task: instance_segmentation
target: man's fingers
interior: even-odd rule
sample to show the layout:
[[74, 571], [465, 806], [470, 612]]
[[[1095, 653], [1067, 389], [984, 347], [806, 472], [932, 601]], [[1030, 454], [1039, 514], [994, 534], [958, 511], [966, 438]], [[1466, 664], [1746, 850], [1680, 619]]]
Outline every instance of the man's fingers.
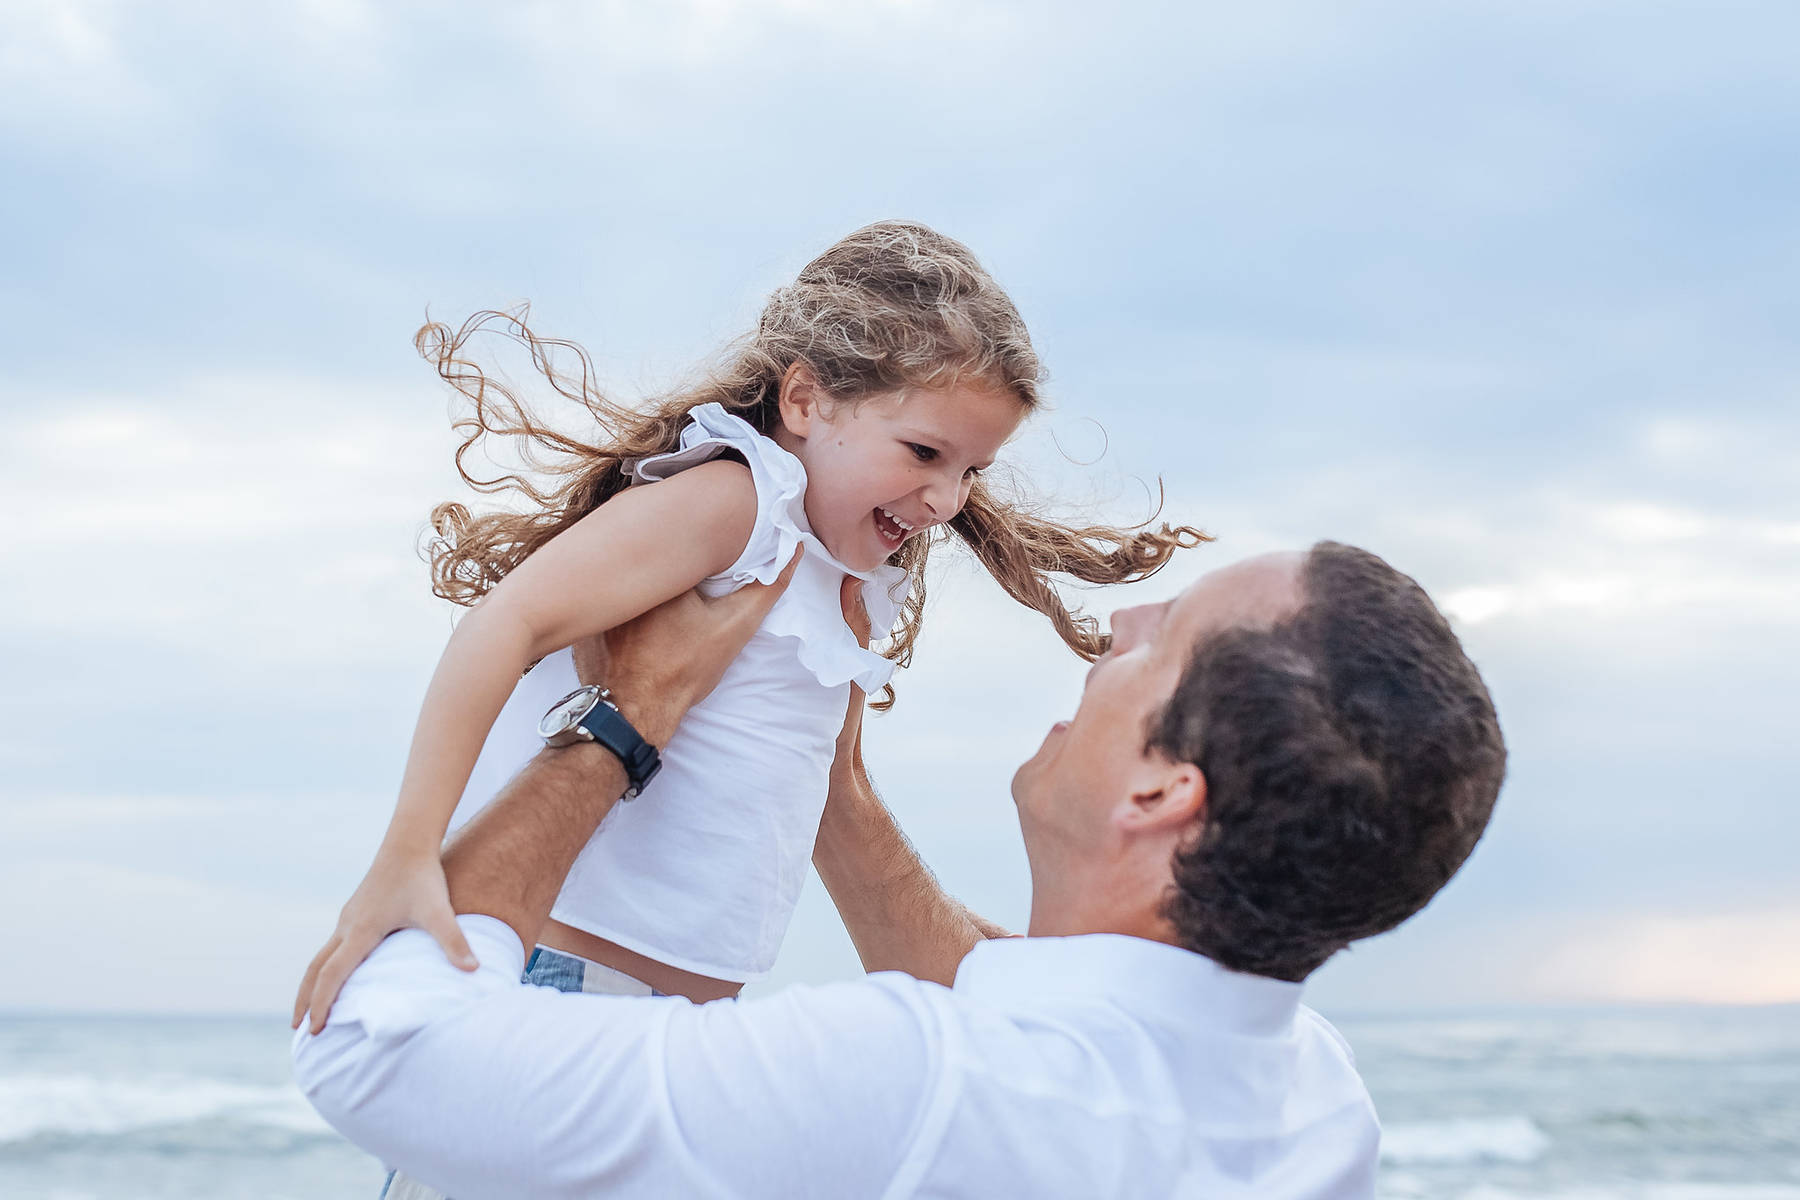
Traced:
[[441, 912], [435, 914], [423, 925], [444, 951], [450, 962], [461, 970], [472, 971], [479, 965], [455, 917], [453, 910], [446, 903]]
[[863, 598], [863, 581], [855, 577], [846, 575], [841, 585], [840, 600], [845, 621], [860, 645], [866, 649], [871, 643], [871, 623]]
[[297, 1030], [307, 1010], [311, 993], [322, 965], [335, 949], [339, 940], [335, 933], [308, 964], [298, 990], [290, 1027]]
[[572, 657], [579, 682], [584, 685], [602, 685], [606, 682], [609, 657], [608, 645], [604, 636], [595, 636], [575, 643], [572, 649]]
[[774, 581], [767, 585], [750, 584], [718, 600], [714, 604], [732, 606], [724, 610], [742, 627], [755, 628], [760, 624], [789, 585], [804, 553], [804, 543], [796, 546], [794, 556]]
[[791, 582], [793, 576], [805, 552], [804, 543], [797, 543], [793, 556], [774, 582], [767, 587], [772, 593], [768, 603], [771, 608], [776, 599], [784, 592]]

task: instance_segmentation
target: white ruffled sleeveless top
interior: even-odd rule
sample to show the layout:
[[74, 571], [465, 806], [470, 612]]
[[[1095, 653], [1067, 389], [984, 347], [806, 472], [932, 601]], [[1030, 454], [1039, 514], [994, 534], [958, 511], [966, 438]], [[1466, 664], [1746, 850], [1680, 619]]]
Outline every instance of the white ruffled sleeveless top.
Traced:
[[[841, 565], [812, 533], [803, 509], [806, 474], [799, 460], [717, 403], [693, 409], [677, 450], [633, 463], [633, 486], [651, 483], [733, 450], [749, 464], [757, 495], [756, 523], [742, 554], [727, 570], [700, 583], [701, 593], [714, 596], [775, 579], [801, 542], [807, 550], [794, 579], [712, 694], [692, 709], [663, 752], [663, 769], [638, 799], [615, 806], [578, 858], [551, 913], [554, 918], [676, 967], [720, 979], [750, 982], [772, 967], [809, 867], [851, 682], [871, 693], [889, 681], [894, 663], [859, 646], [842, 618], [838, 591], [845, 574], [858, 575], [874, 629], [890, 628], [910, 588], [905, 571], [889, 566], [856, 573]], [[484, 806], [541, 747], [536, 724], [550, 706], [579, 685], [569, 649], [546, 656], [517, 685], [489, 735], [453, 821], [459, 825]]]

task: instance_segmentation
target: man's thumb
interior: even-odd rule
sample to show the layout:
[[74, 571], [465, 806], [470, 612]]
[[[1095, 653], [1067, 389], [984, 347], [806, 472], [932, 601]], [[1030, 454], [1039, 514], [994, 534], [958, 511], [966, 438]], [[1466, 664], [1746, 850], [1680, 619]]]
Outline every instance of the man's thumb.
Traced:
[[754, 585], [740, 589], [723, 599], [738, 604], [742, 611], [737, 615], [754, 626], [759, 625], [788, 587], [805, 552], [804, 543], [796, 545], [794, 556], [774, 581], [767, 585]]
[[863, 597], [863, 580], [847, 574], [841, 586], [840, 599], [843, 614], [846, 624], [862, 647], [868, 649], [871, 639], [871, 623]]

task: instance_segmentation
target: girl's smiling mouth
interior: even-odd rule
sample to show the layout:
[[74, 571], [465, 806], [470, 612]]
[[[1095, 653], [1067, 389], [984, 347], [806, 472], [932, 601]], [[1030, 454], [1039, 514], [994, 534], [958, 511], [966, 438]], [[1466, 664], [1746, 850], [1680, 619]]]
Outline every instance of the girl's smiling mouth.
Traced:
[[891, 548], [897, 548], [901, 543], [916, 527], [903, 521], [886, 508], [878, 507], [873, 511], [874, 522], [877, 531], [883, 542]]

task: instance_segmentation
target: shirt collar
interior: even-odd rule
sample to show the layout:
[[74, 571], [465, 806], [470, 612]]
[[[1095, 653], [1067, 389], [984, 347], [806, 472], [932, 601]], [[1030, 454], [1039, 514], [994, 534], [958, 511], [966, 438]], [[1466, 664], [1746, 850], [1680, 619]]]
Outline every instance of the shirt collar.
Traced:
[[1230, 970], [1199, 954], [1160, 942], [1120, 934], [1100, 933], [1073, 936], [996, 938], [978, 943], [962, 961], [955, 979], [955, 991], [1002, 1007], [1028, 1009], [1068, 998], [1107, 1001], [1135, 1015], [1179, 1028], [1191, 1028], [1201, 1020], [1213, 1028], [1249, 1034], [1277, 1034], [1291, 1025], [1299, 1008], [1303, 985]]

